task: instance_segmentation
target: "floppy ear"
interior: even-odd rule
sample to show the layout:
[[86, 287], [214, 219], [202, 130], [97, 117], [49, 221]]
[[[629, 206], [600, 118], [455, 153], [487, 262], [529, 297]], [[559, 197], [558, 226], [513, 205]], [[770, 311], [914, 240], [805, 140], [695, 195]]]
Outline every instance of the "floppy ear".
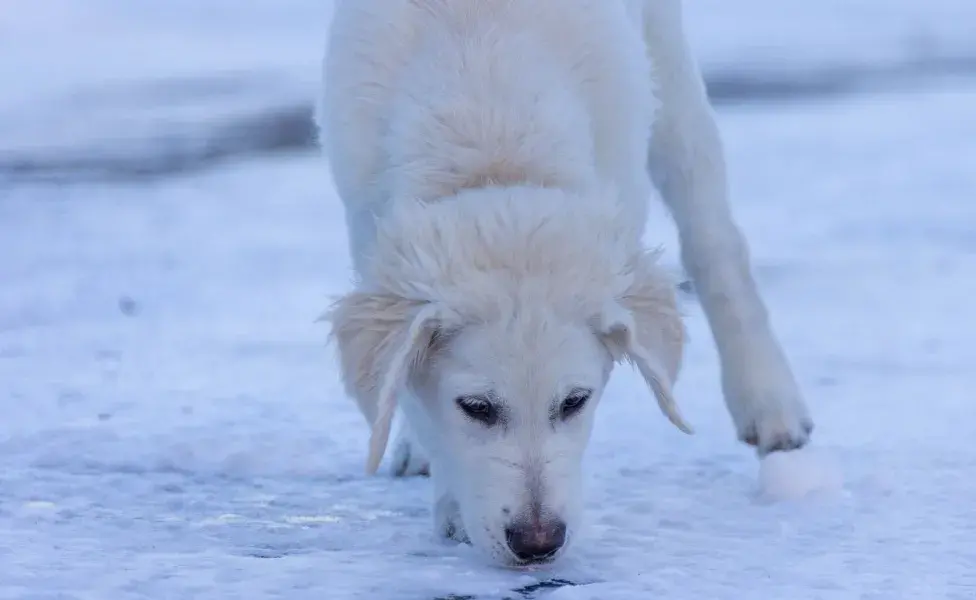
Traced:
[[367, 473], [372, 474], [376, 472], [385, 452], [397, 403], [397, 395], [408, 376], [410, 369], [422, 361], [433, 340], [439, 326], [441, 311], [437, 305], [382, 293], [353, 292], [339, 299], [323, 318], [332, 324], [331, 336], [337, 343], [343, 379], [347, 392], [355, 398], [371, 427]]
[[645, 255], [639, 258], [631, 275], [632, 281], [622, 295], [606, 304], [598, 318], [597, 331], [616, 362], [626, 360], [636, 366], [655, 396], [662, 412], [681, 431], [690, 434], [694, 432], [682, 417], [672, 396], [672, 386], [680, 369], [685, 333], [677, 305], [673, 287], [670, 282], [653, 264], [653, 256]]

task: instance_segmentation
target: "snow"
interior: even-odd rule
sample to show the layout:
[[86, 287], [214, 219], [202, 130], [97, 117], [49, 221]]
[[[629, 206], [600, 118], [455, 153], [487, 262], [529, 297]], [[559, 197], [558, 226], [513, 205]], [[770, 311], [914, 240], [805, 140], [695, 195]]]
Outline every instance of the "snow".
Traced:
[[801, 499], [816, 494], [834, 494], [842, 491], [843, 475], [840, 466], [829, 457], [811, 450], [809, 446], [789, 453], [778, 452], [765, 456], [760, 460], [759, 475], [759, 487], [761, 495], [773, 501]]
[[[341, 388], [319, 313], [350, 281], [342, 217], [322, 161], [310, 151], [238, 159], [182, 175], [122, 181], [7, 181], [0, 175], [0, 598], [13, 600], [260, 599], [399, 600], [538, 598], [577, 600], [788, 598], [792, 600], [970, 599], [976, 596], [975, 446], [972, 283], [976, 278], [976, 78], [964, 72], [901, 89], [723, 107], [720, 117], [729, 155], [736, 214], [750, 239], [757, 277], [817, 422], [813, 445], [801, 453], [758, 459], [736, 441], [721, 399], [715, 353], [702, 313], [692, 297], [683, 297], [692, 339], [676, 394], [697, 434], [687, 438], [661, 418], [636, 375], [621, 368], [612, 379], [587, 456], [587, 529], [566, 559], [550, 567], [517, 572], [485, 565], [471, 549], [437, 542], [430, 533], [429, 481], [363, 476], [367, 428]], [[112, 0], [52, 0], [0, 11], [0, 77], [15, 82], [0, 98], [0, 156], [60, 155], [106, 143], [153, 152], [153, 131], [196, 127], [227, 115], [300, 101], [314, 86], [328, 6], [311, 0], [237, 2], [217, 0], [130, 4]], [[972, 2], [837, 1], [805, 4], [702, 0], [687, 3], [697, 46], [713, 73], [728, 69], [832, 68], [836, 63], [884, 65], [913, 51], [912, 32], [922, 31], [943, 55], [976, 55]], [[179, 79], [213, 86], [199, 104], [171, 102], [156, 83]], [[646, 239], [666, 245], [668, 261], [677, 270], [675, 235], [661, 210]], [[812, 23], [835, 23], [824, 41]]]

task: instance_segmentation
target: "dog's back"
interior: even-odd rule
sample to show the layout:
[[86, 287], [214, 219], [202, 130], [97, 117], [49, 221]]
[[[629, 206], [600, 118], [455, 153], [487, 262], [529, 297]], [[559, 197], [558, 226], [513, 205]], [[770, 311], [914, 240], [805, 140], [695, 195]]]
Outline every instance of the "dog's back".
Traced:
[[338, 3], [325, 69], [327, 86], [320, 116], [323, 144], [331, 159], [336, 185], [351, 216], [382, 213], [386, 202], [398, 198], [440, 199], [464, 189], [492, 184], [530, 184], [576, 190], [596, 185], [614, 184], [634, 202], [636, 220], [642, 219], [649, 186], [644, 168], [653, 112], [650, 70], [634, 3], [621, 0], [348, 0]]

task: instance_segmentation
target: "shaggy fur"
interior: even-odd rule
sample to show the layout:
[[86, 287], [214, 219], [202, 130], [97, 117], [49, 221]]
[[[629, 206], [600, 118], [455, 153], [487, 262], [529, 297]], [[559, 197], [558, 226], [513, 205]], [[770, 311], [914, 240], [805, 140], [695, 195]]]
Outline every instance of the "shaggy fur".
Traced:
[[[532, 540], [554, 540], [548, 560], [573, 538], [580, 512], [579, 465], [602, 390], [614, 362], [629, 361], [637, 367], [665, 416], [689, 434], [670, 391], [679, 371], [684, 337], [671, 282], [640, 242], [655, 184], [680, 228], [683, 261], [697, 287], [721, 355], [726, 403], [742, 438], [765, 452], [803, 446], [812, 426], [751, 277], [745, 243], [730, 215], [721, 145], [699, 73], [683, 38], [679, 0], [339, 0], [325, 64], [325, 86], [318, 116], [322, 141], [345, 209], [357, 284], [329, 312], [346, 387], [372, 427], [367, 470], [380, 466], [397, 410], [406, 416], [395, 463], [401, 475], [429, 470], [435, 480], [435, 522], [441, 534], [470, 541], [502, 563], [526, 562], [513, 539], [528, 530]], [[499, 419], [482, 422], [461, 410], [472, 397]], [[564, 403], [582, 390], [590, 400], [571, 416]], [[553, 532], [565, 523], [565, 542]]]

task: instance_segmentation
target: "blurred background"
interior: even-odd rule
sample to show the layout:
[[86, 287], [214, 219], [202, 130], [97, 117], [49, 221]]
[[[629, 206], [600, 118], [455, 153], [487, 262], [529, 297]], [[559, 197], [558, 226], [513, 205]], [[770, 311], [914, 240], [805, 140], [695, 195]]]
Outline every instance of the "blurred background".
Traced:
[[[217, 167], [219, 163], [271, 153], [310, 151], [313, 141], [307, 116], [316, 90], [319, 61], [331, 12], [331, 0], [184, 0], [127, 2], [122, 0], [48, 0], [33, 3], [8, 1], [0, 7], [0, 74], [7, 83], [0, 99], [0, 176], [2, 181], [140, 180]], [[976, 6], [964, 0], [829, 0], [806, 2], [696, 0], [687, 3], [687, 25], [718, 106], [753, 103], [808, 103], [894, 90], [906, 93], [976, 73]]]
[[[496, 598], [487, 591], [520, 587], [511, 574], [479, 568], [429, 540], [427, 483], [362, 478], [366, 425], [343, 392], [317, 316], [350, 282], [343, 218], [310, 121], [332, 6], [330, 0], [0, 0], [0, 598], [434, 598]], [[669, 550], [653, 553], [653, 565], [676, 576], [653, 582], [653, 595], [598, 597], [715, 598], [749, 597], [812, 598], [972, 598], [975, 439], [972, 283], [976, 278], [976, 4], [969, 0], [685, 0], [687, 28], [717, 109], [730, 163], [734, 212], [750, 241], [756, 276], [818, 425], [814, 442], [841, 461], [846, 483], [829, 508], [767, 510], [750, 502], [756, 459], [737, 443], [721, 399], [717, 363], [708, 329], [692, 295], [684, 296], [691, 339], [678, 392], [684, 413], [700, 434], [689, 440], [647, 415], [645, 391], [630, 373], [617, 375], [594, 432], [590, 513], [600, 535], [564, 577], [608, 581], [637, 574], [662, 534]], [[647, 229], [648, 243], [664, 245], [666, 264], [680, 275], [674, 232], [662, 208]], [[376, 593], [379, 573], [400, 578]], [[654, 485], [631, 485], [642, 474]]]

